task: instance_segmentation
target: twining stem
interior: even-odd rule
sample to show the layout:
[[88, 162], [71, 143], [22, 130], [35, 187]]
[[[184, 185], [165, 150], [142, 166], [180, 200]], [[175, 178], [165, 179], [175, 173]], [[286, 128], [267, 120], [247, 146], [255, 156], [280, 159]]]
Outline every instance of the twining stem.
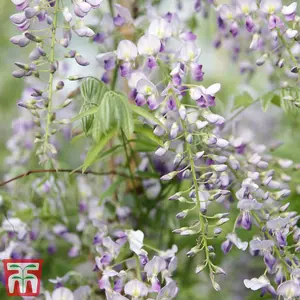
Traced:
[[[44, 147], [44, 154], [46, 153], [50, 135], [50, 127], [52, 120], [52, 105], [53, 91], [53, 87], [54, 73], [50, 72], [48, 84], [48, 92], [49, 90], [48, 96], [47, 117], [45, 132]], [[58, 4], [59, 1], [55, 1], [54, 12], [53, 22], [52, 29], [51, 42], [49, 59], [50, 67], [55, 61], [55, 52], [56, 34], [58, 18], [59, 5]]]
[[5, 185], [16, 180], [29, 176], [30, 174], [47, 173], [70, 173], [69, 175], [73, 174], [74, 173], [82, 175], [87, 175], [89, 174], [99, 176], [116, 175], [128, 178], [132, 178], [130, 177], [133, 176], [136, 178], [140, 178], [138, 176], [126, 174], [127, 173], [120, 172], [113, 170], [105, 172], [97, 172], [88, 170], [83, 172], [82, 170], [64, 169], [40, 169], [38, 170], [31, 170], [17, 176], [5, 181], [0, 183], [0, 187]]

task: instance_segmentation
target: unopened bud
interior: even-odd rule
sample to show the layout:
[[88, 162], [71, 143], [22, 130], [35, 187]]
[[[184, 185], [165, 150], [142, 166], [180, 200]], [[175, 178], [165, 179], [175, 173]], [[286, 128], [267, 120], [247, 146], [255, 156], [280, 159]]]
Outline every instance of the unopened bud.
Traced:
[[59, 90], [63, 89], [64, 87], [64, 82], [63, 81], [59, 81], [56, 86], [56, 89]]
[[295, 66], [291, 68], [291, 72], [295, 74], [297, 74], [299, 72], [299, 68], [296, 66]]
[[39, 43], [43, 40], [42, 39], [34, 35], [29, 32], [26, 32], [25, 34], [26, 38], [27, 38], [32, 41], [35, 42]]
[[188, 209], [187, 209], [183, 211], [178, 213], [177, 215], [176, 213], [176, 218], [181, 219], [185, 218], [187, 215], [189, 211]]
[[72, 99], [68, 99], [63, 103], [62, 107], [67, 107], [72, 101]]
[[50, 118], [51, 122], [55, 120], [56, 118], [56, 113], [52, 113], [51, 117]]
[[230, 220], [229, 218], [222, 218], [215, 224], [218, 226], [220, 226], [224, 224]]
[[256, 65], [259, 66], [265, 65], [264, 64], [268, 58], [270, 56], [266, 53], [264, 54], [256, 61]]
[[200, 264], [202, 265], [198, 265], [196, 268], [195, 273], [198, 274], [204, 270], [206, 266], [205, 264]]
[[279, 68], [282, 68], [284, 65], [285, 60], [284, 59], [280, 59], [277, 64]]

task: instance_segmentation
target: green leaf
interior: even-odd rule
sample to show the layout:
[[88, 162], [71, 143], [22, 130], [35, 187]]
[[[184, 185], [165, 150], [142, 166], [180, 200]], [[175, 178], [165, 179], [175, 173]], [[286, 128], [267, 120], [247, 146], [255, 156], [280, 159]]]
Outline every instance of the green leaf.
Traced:
[[136, 125], [135, 127], [135, 131], [137, 134], [141, 134], [142, 136], [151, 140], [157, 144], [163, 147], [164, 145], [164, 144], [160, 138], [153, 133], [153, 129], [146, 125]]
[[93, 139], [97, 142], [104, 135], [108, 133], [111, 129], [116, 128], [123, 131], [127, 138], [131, 138], [130, 137], [133, 131], [133, 121], [132, 114], [128, 100], [124, 95], [117, 93], [113, 91], [110, 91], [105, 94], [104, 98], [101, 103], [97, 112], [95, 115], [92, 129], [92, 133]]
[[71, 119], [71, 122], [76, 122], [74, 121], [80, 120], [85, 117], [92, 115], [96, 113], [98, 109], [98, 106], [96, 105], [92, 105], [92, 107], [90, 106], [87, 110], [83, 109], [83, 107], [88, 106], [84, 104], [81, 109], [79, 114]]
[[289, 115], [294, 117], [298, 117], [300, 112], [298, 107], [294, 103], [299, 101], [299, 96], [300, 90], [299, 88], [289, 87], [287, 88], [283, 88], [281, 91], [281, 106], [285, 113]]
[[82, 96], [85, 102], [89, 103], [100, 104], [105, 94], [108, 90], [108, 88], [105, 83], [93, 77], [88, 77], [87, 79], [83, 81], [80, 88]]
[[97, 108], [103, 99], [105, 94], [108, 90], [107, 86], [101, 81], [93, 77], [89, 77], [82, 83], [80, 88], [82, 97], [83, 97], [84, 101], [79, 114], [75, 119], [82, 119], [82, 126], [85, 133], [87, 134], [92, 126], [94, 118], [94, 114], [97, 112]]
[[117, 155], [115, 154], [122, 153], [124, 151], [123, 147], [124, 146], [120, 144], [118, 145], [117, 145], [106, 151], [102, 153], [98, 156], [99, 160], [102, 160], [112, 155]]
[[162, 128], [166, 129], [163, 123], [150, 113], [146, 110], [140, 107], [135, 105], [136, 104], [131, 104], [131, 110], [138, 115], [161, 126]]
[[242, 94], [235, 97], [234, 101], [234, 105], [233, 110], [237, 110], [235, 109], [242, 107], [246, 107], [252, 104], [254, 100], [253, 99], [251, 95], [247, 92], [243, 92]]
[[135, 142], [134, 147], [136, 151], [141, 152], [154, 152], [157, 148], [157, 143], [155, 143], [148, 139], [141, 136]]
[[85, 135], [83, 132], [73, 137], [71, 141], [71, 144], [74, 144], [80, 140], [84, 137], [85, 137]]
[[88, 152], [82, 167], [82, 171], [84, 172], [89, 166], [93, 164], [97, 157], [100, 152], [105, 146], [113, 137], [117, 132], [117, 129], [115, 128], [110, 131], [98, 141], [98, 143], [93, 146]]
[[[95, 110], [95, 104], [91, 103], [84, 103], [82, 107], [81, 108], [80, 113], [84, 113], [83, 114], [86, 112], [93, 111], [91, 112], [95, 111], [96, 112], [94, 113], [90, 113], [87, 115], [85, 114], [82, 118], [82, 125], [83, 131], [87, 134], [92, 126], [93, 120], [94, 120], [94, 116], [97, 111], [97, 110]], [[98, 106], [96, 106], [96, 107], [98, 110]]]
[[31, 275], [29, 275], [24, 278], [25, 279], [34, 279], [35, 277]]
[[277, 95], [275, 91], [272, 91], [265, 94], [261, 97], [261, 103], [263, 111], [267, 111], [268, 108], [270, 104], [272, 104], [276, 105], [280, 107], [280, 98], [278, 94]]

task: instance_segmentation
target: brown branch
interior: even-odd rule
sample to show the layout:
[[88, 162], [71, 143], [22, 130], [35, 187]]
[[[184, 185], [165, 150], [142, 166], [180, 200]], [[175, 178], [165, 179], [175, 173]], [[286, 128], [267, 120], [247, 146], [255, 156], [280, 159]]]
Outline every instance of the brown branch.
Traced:
[[74, 173], [84, 175], [88, 175], [88, 174], [100, 176], [113, 175], [117, 175], [130, 178], [130, 175], [125, 173], [115, 171], [115, 170], [104, 172], [99, 172], [89, 171], [82, 172], [81, 170], [63, 169], [42, 169], [40, 170], [31, 170], [10, 179], [1, 183], [0, 182], [0, 187], [19, 179], [25, 177], [29, 176], [30, 174], [45, 173], [70, 173], [70, 175]]

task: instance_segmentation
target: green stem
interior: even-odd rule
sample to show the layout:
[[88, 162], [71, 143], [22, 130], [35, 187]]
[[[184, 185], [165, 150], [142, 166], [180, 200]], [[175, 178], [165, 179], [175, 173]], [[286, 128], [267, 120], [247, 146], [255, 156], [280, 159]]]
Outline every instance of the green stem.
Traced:
[[[207, 243], [206, 235], [205, 230], [205, 222], [203, 216], [201, 212], [201, 201], [199, 195], [199, 189], [197, 179], [196, 170], [193, 157], [191, 146], [187, 141], [186, 143], [186, 147], [192, 175], [193, 183], [195, 190], [196, 198], [196, 202], [197, 212], [199, 212], [199, 218], [201, 233], [201, 241], [204, 247], [205, 251], [206, 260], [208, 263], [210, 271], [211, 271], [211, 264], [209, 255], [209, 251]], [[186, 124], [180, 119], [180, 121], [184, 132], [185, 140], [187, 137], [187, 131]], [[176, 99], [176, 103], [178, 110], [180, 105], [177, 98]]]
[[298, 64], [297, 60], [294, 56], [291, 51], [291, 49], [289, 45], [284, 38], [281, 33], [279, 29], [277, 29], [277, 32], [280, 39], [282, 43], [287, 50], [296, 67], [298, 66]]
[[136, 259], [137, 271], [136, 269], [137, 273], [137, 276], [138, 280], [142, 281], [140, 280], [142, 280], [141, 275], [140, 263], [139, 256], [137, 255], [135, 255]]
[[[46, 153], [50, 135], [50, 129], [52, 114], [52, 105], [53, 91], [53, 87], [54, 73], [50, 72], [48, 84], [49, 95], [48, 98], [47, 116], [47, 120], [45, 132], [44, 149], [44, 154]], [[59, 0], [55, 2], [54, 10], [54, 14], [52, 30], [51, 43], [50, 53], [49, 60], [50, 65], [54, 63], [55, 59], [55, 52], [56, 34], [58, 18], [59, 5], [58, 4]]]

